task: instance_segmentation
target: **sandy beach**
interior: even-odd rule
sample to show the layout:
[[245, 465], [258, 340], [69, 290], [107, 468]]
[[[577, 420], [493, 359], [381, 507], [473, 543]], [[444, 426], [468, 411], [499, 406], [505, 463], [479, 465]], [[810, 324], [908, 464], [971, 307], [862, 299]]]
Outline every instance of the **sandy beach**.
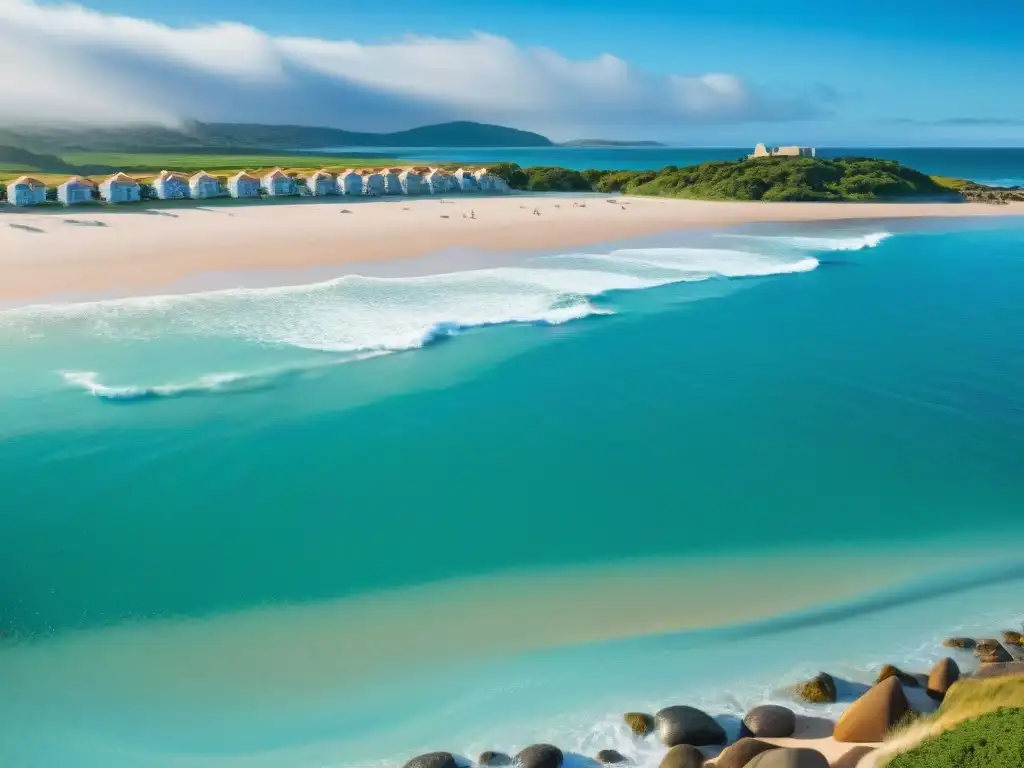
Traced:
[[750, 223], [1016, 215], [1024, 214], [1024, 206], [944, 203], [897, 204], [801, 203], [736, 203], [637, 198], [610, 199], [592, 196], [517, 195], [508, 197], [467, 197], [375, 200], [335, 198], [322, 202], [156, 206], [116, 210], [88, 208], [40, 211], [3, 211], [0, 215], [0, 302], [22, 302], [77, 294], [154, 292], [190, 276], [216, 271], [326, 267], [418, 256], [454, 248], [513, 251], [570, 247], [677, 230], [731, 226]]

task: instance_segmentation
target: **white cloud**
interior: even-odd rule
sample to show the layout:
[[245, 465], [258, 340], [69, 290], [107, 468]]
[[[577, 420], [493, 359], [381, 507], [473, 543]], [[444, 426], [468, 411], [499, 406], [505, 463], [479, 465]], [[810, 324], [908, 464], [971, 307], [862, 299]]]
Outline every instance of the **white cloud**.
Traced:
[[609, 54], [578, 62], [549, 49], [522, 49], [507, 39], [481, 33], [462, 39], [409, 36], [390, 43], [362, 44], [354, 41], [272, 36], [242, 24], [228, 23], [179, 29], [147, 20], [108, 15], [77, 6], [41, 6], [29, 0], [0, 0], [0, 123], [63, 120], [112, 123], [185, 119], [333, 125], [358, 130], [391, 130], [454, 119], [482, 120], [559, 133], [571, 130], [644, 133], [646, 128], [692, 122], [736, 122], [807, 118], [819, 114], [818, 100], [786, 94], [778, 98], [757, 90], [733, 75], [719, 73], [660, 76], [648, 74]]

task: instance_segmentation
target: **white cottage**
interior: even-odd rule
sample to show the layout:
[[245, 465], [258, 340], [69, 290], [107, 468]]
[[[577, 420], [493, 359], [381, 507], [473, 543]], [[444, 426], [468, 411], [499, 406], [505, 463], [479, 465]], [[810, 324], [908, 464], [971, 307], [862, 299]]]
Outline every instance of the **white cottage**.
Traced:
[[153, 180], [152, 186], [154, 193], [158, 199], [164, 200], [173, 199], [182, 199], [190, 197], [190, 191], [188, 177], [183, 174], [171, 172], [164, 170]]
[[298, 194], [298, 189], [295, 180], [285, 174], [280, 168], [276, 168], [264, 175], [261, 181], [261, 185], [269, 196], [289, 196]]
[[108, 178], [99, 185], [100, 196], [108, 203], [114, 204], [128, 202], [136, 202], [141, 200], [141, 189], [138, 181], [123, 173], [119, 172]]
[[474, 172], [461, 168], [452, 174], [458, 189], [464, 192], [472, 192], [479, 191], [477, 180], [473, 173]]
[[439, 168], [435, 168], [428, 173], [425, 177], [425, 182], [431, 194], [445, 194], [451, 190], [452, 180], [449, 174]]
[[339, 194], [346, 195], [359, 195], [363, 194], [363, 177], [361, 173], [354, 169], [347, 169], [337, 177], [336, 182]]
[[370, 170], [365, 170], [361, 172], [363, 177], [363, 195], [377, 196], [385, 194], [385, 181], [380, 169], [374, 169]]
[[429, 168], [419, 167], [405, 168], [399, 175], [399, 179], [403, 193], [407, 195], [415, 195], [427, 193], [429, 191], [424, 178], [424, 174], [429, 173]]
[[205, 199], [219, 197], [222, 193], [220, 182], [205, 171], [200, 171], [189, 178], [188, 182], [191, 196], [195, 199]]
[[10, 204], [16, 206], [27, 206], [40, 204], [46, 202], [46, 185], [42, 182], [29, 176], [20, 176], [7, 185], [7, 199]]
[[74, 176], [57, 187], [57, 197], [59, 201], [65, 205], [71, 205], [91, 202], [94, 198], [95, 184], [89, 180]]
[[322, 169], [305, 177], [310, 195], [317, 196], [333, 195], [338, 193], [338, 186], [334, 176], [328, 170]]
[[388, 195], [393, 195], [402, 194], [403, 191], [401, 183], [400, 176], [402, 169], [398, 168], [392, 168], [383, 170], [382, 174], [384, 185], [384, 193]]
[[254, 198], [259, 197], [259, 192], [261, 188], [261, 182], [259, 178], [241, 170], [240, 172], [229, 178], [227, 182], [229, 195], [234, 198]]

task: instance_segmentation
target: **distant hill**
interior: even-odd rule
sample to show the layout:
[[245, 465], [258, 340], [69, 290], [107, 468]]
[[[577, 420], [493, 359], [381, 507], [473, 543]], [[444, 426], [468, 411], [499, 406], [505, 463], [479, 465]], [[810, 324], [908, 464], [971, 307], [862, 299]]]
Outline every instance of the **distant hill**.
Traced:
[[250, 153], [254, 150], [316, 150], [346, 147], [531, 147], [552, 146], [553, 142], [541, 135], [508, 127], [470, 122], [454, 122], [426, 126], [393, 133], [364, 133], [331, 128], [284, 125], [188, 122], [179, 127], [145, 126], [79, 128], [70, 129], [47, 127], [27, 129], [0, 129], [0, 144], [44, 152], [185, 152], [208, 151], [221, 154], [233, 152]]
[[654, 141], [630, 141], [595, 139], [578, 139], [565, 142], [560, 146], [569, 147], [664, 147], [668, 145]]

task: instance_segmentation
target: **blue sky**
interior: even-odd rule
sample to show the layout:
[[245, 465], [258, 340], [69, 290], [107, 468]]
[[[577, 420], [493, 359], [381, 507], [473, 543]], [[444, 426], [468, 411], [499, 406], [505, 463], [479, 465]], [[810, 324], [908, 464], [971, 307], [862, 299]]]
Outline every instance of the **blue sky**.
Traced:
[[[916, 0], [858, 0], [753, 2], [749, 0], [545, 1], [388, 0], [301, 0], [289, 3], [278, 0], [88, 0], [81, 4], [103, 14], [127, 16], [182, 28], [238, 21], [272, 37], [351, 41], [370, 48], [411, 35], [460, 41], [480, 32], [508, 40], [536, 78], [540, 76], [529, 52], [538, 47], [551, 50], [572, 64], [610, 54], [630, 68], [629, 80], [650, 89], [650, 102], [623, 104], [636, 118], [610, 119], [608, 103], [599, 108], [571, 91], [581, 75], [571, 75], [560, 94], [574, 106], [558, 111], [538, 103], [505, 110], [481, 94], [479, 104], [463, 91], [453, 96], [360, 72], [354, 74], [348, 64], [327, 74], [351, 85], [354, 77], [367, 104], [381, 104], [380, 92], [397, 99], [399, 92], [418, 105], [435, 104], [438, 116], [478, 119], [490, 109], [504, 122], [570, 139], [581, 133], [611, 138], [646, 138], [704, 144], [798, 141], [816, 143], [1020, 145], [1024, 138], [1024, 65], [1008, 66], [1024, 49], [1024, 1], [1004, 0], [954, 6]], [[707, 94], [686, 91], [687, 104], [675, 113], [655, 109], [674, 77], [698, 78], [708, 73], [726, 73], [743, 85], [726, 84], [743, 92], [706, 107]], [[395, 102], [395, 129], [420, 118], [421, 112]], [[499, 77], [492, 86], [485, 80], [465, 85], [487, 91], [509, 86]], [[346, 128], [342, 115], [314, 115]], [[584, 87], [599, 90], [599, 82], [588, 79]], [[566, 68], [558, 63], [552, 78]]]

